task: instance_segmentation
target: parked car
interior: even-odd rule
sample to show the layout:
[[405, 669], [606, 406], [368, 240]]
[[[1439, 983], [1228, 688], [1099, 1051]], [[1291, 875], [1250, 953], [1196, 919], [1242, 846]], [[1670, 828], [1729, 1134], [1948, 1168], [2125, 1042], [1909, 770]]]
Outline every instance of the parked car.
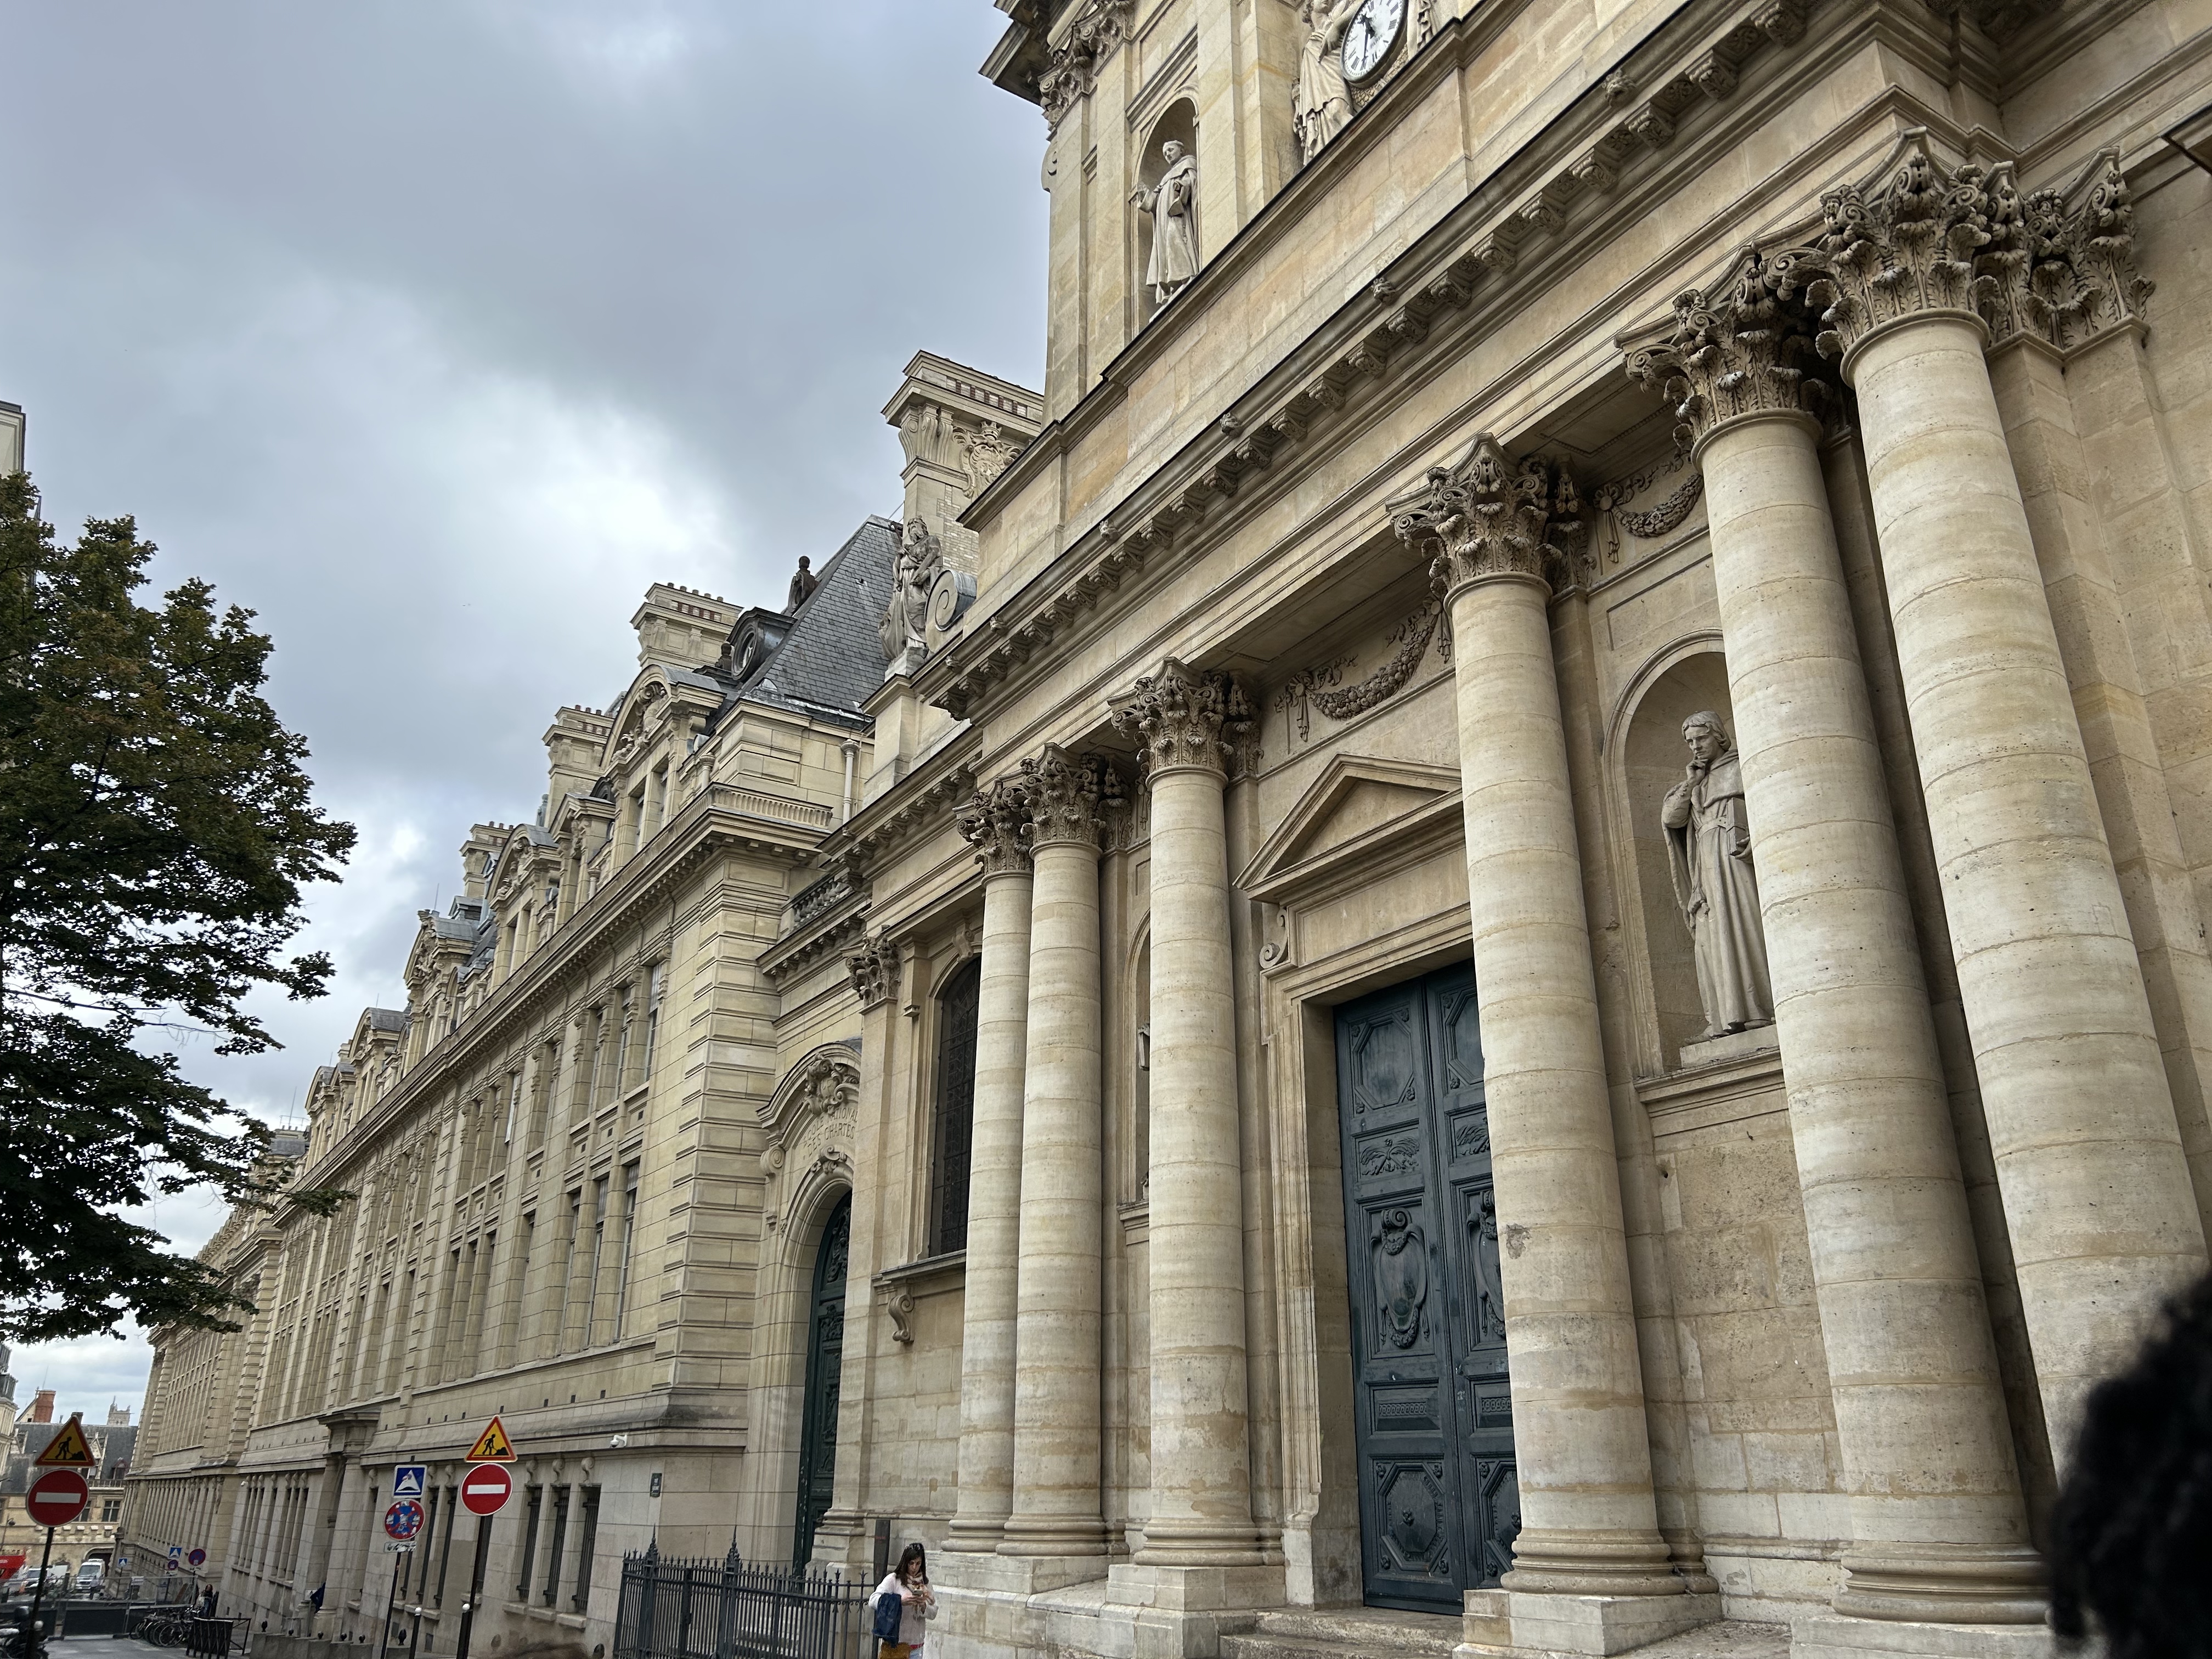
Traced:
[[91, 1557], [80, 1565], [74, 1583], [74, 1592], [80, 1596], [98, 1596], [103, 1593], [106, 1565], [105, 1560]]

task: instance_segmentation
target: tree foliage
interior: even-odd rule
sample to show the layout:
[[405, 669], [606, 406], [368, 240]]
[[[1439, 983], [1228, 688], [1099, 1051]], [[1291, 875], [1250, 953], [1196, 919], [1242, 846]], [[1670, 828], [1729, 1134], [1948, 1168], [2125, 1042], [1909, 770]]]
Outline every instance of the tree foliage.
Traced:
[[[217, 608], [209, 584], [187, 580], [152, 608], [137, 601], [154, 550], [129, 518], [89, 521], [73, 548], [58, 544], [26, 475], [0, 478], [0, 1334], [32, 1341], [113, 1330], [127, 1315], [144, 1324], [222, 1327], [247, 1305], [202, 1263], [167, 1250], [163, 1237], [119, 1215], [156, 1195], [212, 1186], [230, 1201], [269, 1205], [284, 1187], [288, 1165], [269, 1157], [267, 1127], [185, 1077], [164, 1043], [191, 1031], [212, 1036], [219, 1054], [252, 1054], [276, 1045], [246, 1003], [265, 988], [299, 1000], [324, 994], [332, 967], [321, 953], [280, 957], [303, 923], [302, 884], [335, 878], [355, 832], [316, 810], [301, 763], [307, 751], [261, 695], [270, 640], [250, 629], [251, 611]], [[343, 1194], [293, 1190], [284, 1201], [326, 1211]]]

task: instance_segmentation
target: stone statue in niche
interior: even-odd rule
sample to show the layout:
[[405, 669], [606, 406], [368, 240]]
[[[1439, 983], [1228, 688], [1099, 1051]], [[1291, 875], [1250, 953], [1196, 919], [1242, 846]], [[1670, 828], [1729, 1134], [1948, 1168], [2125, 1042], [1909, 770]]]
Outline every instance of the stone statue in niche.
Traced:
[[1340, 59], [1343, 39], [1363, 0], [1305, 0], [1301, 16], [1306, 31], [1293, 97], [1293, 119], [1304, 160], [1310, 162], [1352, 119], [1351, 94]]
[[1681, 730], [1691, 755], [1683, 781], [1670, 789], [1661, 808], [1675, 896], [1692, 938], [1695, 969], [1708, 1039], [1772, 1023], [1772, 1000], [1740, 762], [1717, 714], [1707, 710], [1689, 716]]
[[1165, 305], [1194, 278], [1199, 268], [1195, 228], [1198, 161], [1178, 140], [1165, 141], [1161, 152], [1168, 165], [1156, 187], [1133, 191], [1130, 200], [1153, 220], [1153, 235], [1146, 277], [1158, 305]]
[[929, 592], [944, 566], [939, 539], [928, 531], [926, 522], [918, 517], [908, 522], [895, 567], [892, 595], [879, 626], [879, 638], [886, 664], [896, 664], [908, 652], [925, 649]]

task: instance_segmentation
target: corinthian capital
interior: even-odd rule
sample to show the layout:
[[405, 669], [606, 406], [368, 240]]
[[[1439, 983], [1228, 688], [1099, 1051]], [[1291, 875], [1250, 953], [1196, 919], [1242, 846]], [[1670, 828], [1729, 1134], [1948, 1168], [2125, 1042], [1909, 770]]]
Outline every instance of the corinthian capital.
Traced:
[[847, 958], [854, 988], [864, 1009], [873, 1007], [893, 995], [898, 987], [899, 951], [888, 937], [879, 934]]
[[997, 875], [1026, 873], [1030, 869], [1034, 822], [1030, 787], [1026, 778], [1000, 780], [977, 792], [955, 817], [958, 832], [976, 849], [976, 860], [987, 880]]
[[1121, 778], [1101, 757], [1073, 757], [1058, 744], [1048, 744], [1038, 757], [1020, 763], [1033, 813], [1032, 847], [1068, 842], [1097, 848], [1109, 814], [1123, 805]]
[[1067, 111], [1077, 100], [1093, 91], [1098, 67], [1127, 34], [1136, 0], [1082, 0], [1073, 21], [1055, 29], [1060, 42], [1048, 48], [1047, 66], [1038, 77], [1039, 100], [1048, 123], [1048, 132], [1054, 131]]
[[1788, 410], [1818, 414], [1827, 389], [1798, 367], [1811, 343], [1808, 332], [1782, 303], [1765, 261], [1756, 249], [1746, 248], [1739, 254], [1730, 277], [1710, 290], [1686, 290], [1674, 301], [1675, 327], [1668, 341], [1635, 352], [1626, 366], [1631, 378], [1662, 393], [1675, 407], [1678, 441], [1687, 447], [1724, 422], [1744, 416]]
[[1522, 576], [1552, 586], [1571, 579], [1572, 560], [1554, 531], [1579, 532], [1579, 501], [1566, 471], [1534, 456], [1514, 462], [1492, 434], [1483, 433], [1456, 467], [1431, 467], [1419, 493], [1394, 505], [1393, 530], [1409, 546], [1431, 551], [1431, 577], [1438, 593], [1446, 596], [1478, 580]]
[[1132, 691], [1114, 701], [1112, 718], [1116, 729], [1139, 739], [1149, 772], [1197, 767], [1225, 774], [1235, 746], [1250, 726], [1250, 711], [1242, 690], [1226, 672], [1199, 673], [1173, 658], [1167, 659], [1158, 674], [1139, 678]]
[[1848, 185], [1824, 194], [1821, 204], [1825, 227], [1813, 248], [1778, 257], [1768, 268], [1779, 295], [1786, 300], [1801, 289], [1813, 305], [1823, 307], [1817, 347], [1826, 356], [1842, 356], [1876, 328], [1901, 318], [1936, 310], [1978, 313], [1978, 302], [1990, 283], [1978, 271], [1978, 262], [1991, 239], [1990, 202], [1984, 170], [1970, 165], [1951, 172], [1929, 153], [1924, 130], [1908, 131], [1879, 180], [1869, 185]]

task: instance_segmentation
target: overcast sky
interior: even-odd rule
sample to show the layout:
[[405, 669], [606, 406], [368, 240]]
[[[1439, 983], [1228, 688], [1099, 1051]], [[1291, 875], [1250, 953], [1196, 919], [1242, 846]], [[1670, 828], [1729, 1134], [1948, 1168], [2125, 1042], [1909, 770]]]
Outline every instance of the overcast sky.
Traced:
[[[823, 559], [866, 513], [897, 511], [899, 447], [878, 414], [913, 351], [926, 347], [1034, 386], [1042, 376], [1044, 243], [1041, 116], [975, 73], [1006, 20], [984, 0], [0, 0], [0, 172], [9, 206], [0, 246], [0, 397], [28, 412], [28, 464], [58, 529], [128, 512], [163, 550], [156, 580], [203, 575], [274, 635], [273, 701], [310, 744], [321, 802], [362, 831], [347, 883], [315, 894], [308, 943], [337, 961], [331, 998], [266, 1012], [287, 1050], [244, 1061], [187, 1054], [193, 1073], [272, 1119], [288, 1115], [364, 1004], [398, 1005], [416, 909], [451, 897], [468, 825], [532, 817], [544, 784], [541, 735], [559, 703], [608, 704], [635, 670], [629, 617], [650, 580], [671, 580], [746, 604], [779, 599], [799, 554]], [[46, 1385], [96, 1419], [112, 1394], [136, 1407], [149, 1355], [135, 1337], [18, 1352], [19, 1399]], [[209, 1205], [172, 1200], [152, 1223], [195, 1249], [221, 1218]]]

